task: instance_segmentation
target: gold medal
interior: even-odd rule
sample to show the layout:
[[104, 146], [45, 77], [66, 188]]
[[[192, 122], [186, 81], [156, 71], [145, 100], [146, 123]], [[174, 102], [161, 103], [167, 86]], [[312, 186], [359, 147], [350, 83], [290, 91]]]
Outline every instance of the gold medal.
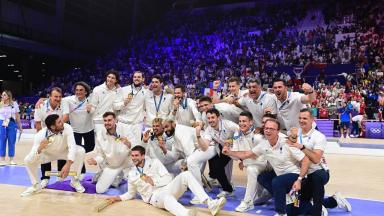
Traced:
[[147, 174], [141, 173], [140, 176], [141, 180], [145, 180], [147, 176], [145, 175]]
[[156, 112], [156, 118], [160, 117], [159, 116], [159, 112]]
[[133, 98], [133, 94], [131, 93], [129, 94], [128, 95], [128, 99], [132, 99]]
[[49, 143], [51, 143], [55, 140], [54, 139], [53, 137], [49, 137], [48, 140]]

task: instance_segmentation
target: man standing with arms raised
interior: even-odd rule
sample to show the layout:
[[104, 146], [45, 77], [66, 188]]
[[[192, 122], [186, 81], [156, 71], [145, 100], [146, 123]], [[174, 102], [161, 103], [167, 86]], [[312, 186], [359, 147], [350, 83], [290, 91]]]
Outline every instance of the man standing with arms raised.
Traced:
[[247, 84], [249, 91], [246, 96], [240, 98], [237, 102], [240, 106], [245, 108], [252, 113], [254, 123], [256, 127], [262, 127], [262, 118], [265, 112], [267, 111], [273, 114], [277, 113], [276, 103], [272, 94], [262, 91], [261, 82], [257, 79], [252, 78], [248, 80]]
[[305, 108], [305, 104], [312, 103], [316, 98], [316, 93], [310, 85], [306, 83], [303, 84], [302, 87], [304, 94], [297, 92], [288, 91], [288, 89], [285, 80], [278, 79], [273, 82], [273, 89], [275, 96], [275, 100], [277, 105], [277, 109], [278, 119], [281, 125], [281, 129], [286, 131], [293, 127], [299, 127], [299, 123], [298, 119], [301, 108]]

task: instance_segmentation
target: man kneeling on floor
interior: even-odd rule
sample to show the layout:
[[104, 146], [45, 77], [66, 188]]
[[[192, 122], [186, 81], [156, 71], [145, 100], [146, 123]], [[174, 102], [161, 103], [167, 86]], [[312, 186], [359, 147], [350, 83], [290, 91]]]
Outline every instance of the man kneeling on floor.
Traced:
[[209, 197], [201, 186], [189, 171], [182, 172], [172, 180], [172, 176], [158, 159], [151, 159], [145, 156], [145, 149], [141, 146], [136, 146], [132, 148], [131, 158], [134, 164], [128, 175], [128, 192], [120, 196], [106, 199], [110, 202], [118, 202], [118, 201], [134, 199], [137, 193], [139, 193], [144, 202], [148, 203], [158, 208], [162, 208], [167, 210], [174, 215], [181, 216], [189, 216], [198, 214], [196, 209], [187, 209], [177, 201], [186, 191], [188, 187], [195, 196], [199, 198], [202, 203], [207, 204], [212, 215], [216, 215], [224, 205], [227, 199], [223, 198], [213, 200]]
[[32, 186], [22, 193], [21, 196], [28, 196], [41, 192], [41, 187], [39, 183], [38, 170], [41, 164], [43, 164], [60, 159], [66, 160], [66, 163], [62, 169], [59, 176], [64, 179], [68, 176], [69, 172], [73, 171], [77, 172], [77, 176], [74, 176], [70, 184], [77, 192], [82, 193], [86, 190], [84, 188], [78, 180], [82, 168], [85, 155], [85, 151], [83, 147], [76, 145], [73, 130], [71, 126], [63, 122], [62, 118], [55, 114], [51, 114], [44, 120], [47, 127], [42, 129], [35, 135], [34, 144], [29, 154], [24, 159], [25, 163], [32, 185]]

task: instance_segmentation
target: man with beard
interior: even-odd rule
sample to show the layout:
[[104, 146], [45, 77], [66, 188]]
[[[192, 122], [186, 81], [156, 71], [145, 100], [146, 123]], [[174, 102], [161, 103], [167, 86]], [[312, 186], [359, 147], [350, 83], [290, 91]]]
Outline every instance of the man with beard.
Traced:
[[217, 215], [226, 202], [225, 198], [213, 200], [209, 197], [190, 172], [188, 171], [181, 173], [172, 180], [172, 176], [167, 171], [167, 170], [159, 160], [145, 157], [145, 149], [141, 146], [135, 146], [132, 150], [131, 157], [135, 166], [130, 169], [128, 176], [128, 191], [124, 194], [117, 197], [107, 198], [110, 203], [134, 199], [138, 192], [144, 202], [152, 205], [158, 208], [165, 209], [173, 215], [182, 216], [193, 216], [197, 215], [197, 209], [187, 209], [177, 201], [187, 190], [189, 188], [195, 196], [199, 198], [202, 203], [207, 204], [212, 215]]
[[118, 93], [115, 101], [113, 105], [114, 109], [118, 111], [117, 118], [119, 122], [126, 124], [136, 137], [136, 141], [141, 139], [142, 123], [144, 119], [144, 108], [145, 96], [148, 92], [148, 90], [144, 88], [144, 77], [142, 71], [136, 71], [133, 75], [133, 83], [120, 89]]
[[116, 121], [116, 115], [112, 112], [107, 112], [103, 114], [104, 128], [96, 134], [96, 147], [97, 157], [88, 159], [87, 161], [89, 165], [98, 165], [100, 169], [93, 180], [96, 182], [96, 193], [105, 193], [111, 185], [118, 187], [122, 179], [123, 175], [122, 171], [126, 168], [130, 168], [132, 164], [129, 158], [131, 147], [136, 145], [138, 142], [133, 134], [125, 124]]
[[188, 126], [192, 126], [197, 125], [194, 123], [198, 123], [201, 122], [201, 115], [199, 111], [197, 110], [196, 103], [193, 99], [187, 97], [185, 90], [185, 87], [182, 85], [176, 85], [174, 89], [174, 93], [173, 110], [172, 115], [175, 116], [175, 121], [179, 124], [185, 125]]
[[298, 117], [301, 109], [304, 108], [306, 104], [311, 103], [316, 99], [316, 93], [310, 85], [306, 83], [303, 84], [302, 87], [304, 94], [298, 92], [294, 92], [288, 91], [288, 89], [285, 80], [278, 79], [273, 82], [273, 88], [275, 96], [274, 98], [277, 106], [277, 111], [278, 119], [281, 125], [281, 130], [288, 130], [293, 127], [299, 127]]
[[174, 147], [173, 142], [175, 141], [172, 139], [168, 139], [164, 133], [163, 123], [163, 119], [159, 118], [155, 118], [152, 122], [152, 129], [148, 129], [143, 135], [143, 146], [145, 146], [147, 150], [147, 156], [158, 159], [167, 169], [170, 173], [179, 173], [180, 169], [181, 161], [178, 161], [180, 155], [176, 152], [172, 151]]
[[[50, 91], [48, 100], [45, 101], [39, 104], [36, 109], [34, 116], [35, 122], [35, 126], [38, 133], [43, 127], [46, 127], [45, 123], [45, 119], [50, 115], [52, 114], [56, 114], [60, 116], [61, 117], [63, 117], [62, 89], [61, 91], [61, 89], [57, 87], [53, 87]], [[41, 188], [45, 189], [49, 182], [50, 177], [45, 175], [46, 170], [47, 171], [51, 171], [51, 163], [47, 163], [45, 164], [41, 164]], [[58, 162], [58, 170], [60, 171], [63, 166], [64, 166], [65, 162], [66, 161], [60, 160]], [[67, 122], [68, 121], [68, 117], [65, 117], [62, 121]], [[61, 180], [60, 177], [59, 180]]]
[[152, 123], [153, 119], [158, 118], [160, 118], [165, 119], [169, 117], [172, 118], [173, 116], [171, 115], [172, 109], [172, 100], [173, 96], [171, 94], [167, 94], [163, 89], [163, 80], [160, 75], [154, 75], [152, 78], [151, 85], [152, 91], [147, 93], [145, 97], [145, 106], [146, 114], [145, 123], [150, 126]]
[[262, 91], [261, 82], [257, 79], [252, 78], [248, 80], [247, 84], [249, 91], [249, 93], [245, 96], [240, 98], [237, 102], [240, 106], [245, 108], [251, 112], [253, 117], [253, 121], [256, 127], [261, 127], [262, 118], [265, 112], [267, 111], [271, 113], [271, 114], [275, 114], [277, 113], [277, 109], [275, 100], [273, 99], [273, 95], [272, 95], [267, 92]]
[[110, 70], [106, 72], [106, 81], [102, 84], [94, 88], [89, 106], [91, 107], [91, 112], [93, 115], [93, 120], [95, 129], [95, 133], [103, 129], [104, 125], [103, 124], [103, 117], [102, 117], [105, 112], [113, 112], [113, 103], [116, 98], [120, 88], [119, 81], [120, 83], [120, 77], [118, 72], [114, 70]]
[[177, 156], [180, 159], [175, 162], [175, 166], [179, 168], [180, 173], [180, 167], [188, 169], [194, 176], [201, 177], [201, 173], [200, 168], [201, 164], [188, 163], [188, 158], [197, 148], [197, 144], [196, 129], [194, 128], [179, 124], [177, 124], [172, 120], [164, 120], [163, 125], [164, 131], [167, 136], [166, 142], [172, 142], [172, 150], [164, 153], [169, 154]]
[[38, 181], [38, 168], [41, 164], [60, 159], [67, 160], [61, 171], [59, 176], [64, 179], [68, 176], [70, 170], [75, 171], [77, 175], [73, 177], [70, 184], [77, 192], [82, 193], [85, 191], [79, 180], [85, 154], [84, 148], [77, 145], [74, 138], [74, 134], [71, 126], [63, 122], [62, 118], [56, 114], [52, 114], [46, 117], [45, 122], [46, 126], [35, 135], [33, 147], [28, 155], [24, 159], [26, 166], [32, 185], [32, 186], [22, 193], [21, 196], [29, 196], [41, 192], [42, 188]]

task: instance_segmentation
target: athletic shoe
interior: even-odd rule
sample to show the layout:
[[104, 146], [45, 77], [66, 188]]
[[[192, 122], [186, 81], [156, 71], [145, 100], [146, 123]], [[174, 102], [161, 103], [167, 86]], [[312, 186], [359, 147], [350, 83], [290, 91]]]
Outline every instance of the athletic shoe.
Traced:
[[208, 176], [207, 179], [210, 184], [212, 187], [215, 186], [221, 187], [221, 186], [217, 179], [214, 179]]
[[22, 198], [23, 197], [30, 196], [41, 192], [42, 189], [41, 188], [39, 183], [36, 184], [32, 186], [27, 188], [27, 190], [26, 190], [20, 194]]
[[322, 211], [321, 216], [328, 216], [328, 211], [323, 205], [322, 207]]
[[197, 209], [193, 208], [189, 210], [188, 211], [188, 216], [196, 216], [197, 214]]
[[1, 160], [3, 161], [0, 161], [0, 166], [3, 166], [7, 165], [6, 161], [5, 160]]
[[241, 201], [240, 205], [235, 208], [235, 211], [240, 212], [246, 212], [254, 209], [254, 205], [253, 205], [252, 201], [247, 201], [249, 202], [242, 200], [244, 201]]
[[261, 196], [256, 197], [255, 201], [254, 202], [255, 205], [260, 205], [265, 203], [269, 201], [272, 197], [270, 193], [265, 189], [263, 189], [260, 195]]
[[79, 180], [72, 179], [70, 183], [71, 187], [73, 187], [76, 191], [76, 192], [80, 193], [84, 193], [85, 192], [85, 188], [83, 187], [79, 181]]
[[344, 208], [347, 212], [351, 212], [352, 208], [350, 203], [340, 194], [342, 193], [337, 192], [333, 197], [337, 202], [339, 208]]
[[234, 196], [234, 193], [233, 192], [221, 191], [217, 196], [217, 198], [228, 197]]
[[17, 163], [15, 161], [11, 160], [10, 163], [10, 165], [17, 165]]
[[217, 215], [225, 204], [226, 202], [226, 198], [222, 197], [220, 199], [216, 199], [212, 200], [213, 199], [208, 199], [207, 204], [208, 204], [208, 208], [213, 216]]
[[199, 197], [195, 196], [189, 201], [191, 205], [192, 204], [195, 205], [204, 204], [197, 198]]
[[49, 183], [49, 179], [43, 179], [40, 184], [41, 188], [41, 189], [45, 189]]

